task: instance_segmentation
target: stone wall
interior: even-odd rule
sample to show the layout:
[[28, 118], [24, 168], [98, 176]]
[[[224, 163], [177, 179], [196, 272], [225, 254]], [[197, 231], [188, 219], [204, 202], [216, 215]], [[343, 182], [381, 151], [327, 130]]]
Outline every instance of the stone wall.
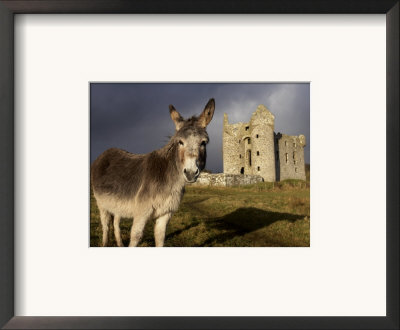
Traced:
[[264, 181], [262, 177], [257, 175], [241, 175], [220, 173], [214, 174], [205, 173], [201, 173], [196, 182], [189, 185], [198, 186], [217, 186], [226, 187], [244, 185], [253, 184]]

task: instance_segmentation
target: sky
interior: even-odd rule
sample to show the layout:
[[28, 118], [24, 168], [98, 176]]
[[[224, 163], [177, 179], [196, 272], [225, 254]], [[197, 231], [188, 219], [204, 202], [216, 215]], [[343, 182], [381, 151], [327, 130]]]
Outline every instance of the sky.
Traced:
[[264, 105], [275, 115], [275, 131], [290, 135], [304, 134], [306, 138], [305, 157], [306, 164], [310, 162], [310, 85], [306, 83], [90, 83], [90, 161], [92, 162], [105, 150], [112, 147], [120, 148], [133, 153], [147, 153], [162, 147], [174, 133], [175, 127], [170, 117], [168, 105], [172, 104], [185, 119], [194, 115], [199, 115], [210, 98], [214, 98], [216, 104], [214, 116], [207, 129], [210, 139], [207, 149], [207, 160], [206, 169], [210, 170], [215, 173], [222, 172], [222, 138], [223, 114], [228, 113], [229, 123], [248, 122], [252, 114], [260, 103]]

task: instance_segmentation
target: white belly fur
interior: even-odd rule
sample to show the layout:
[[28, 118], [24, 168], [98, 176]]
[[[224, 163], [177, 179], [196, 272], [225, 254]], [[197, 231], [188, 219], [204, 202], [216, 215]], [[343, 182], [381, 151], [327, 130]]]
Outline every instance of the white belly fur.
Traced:
[[165, 214], [175, 212], [179, 207], [180, 202], [183, 195], [183, 189], [177, 189], [171, 189], [168, 195], [158, 195], [143, 201], [138, 200], [137, 196], [133, 196], [132, 198], [123, 198], [110, 194], [99, 194], [95, 192], [94, 193], [99, 209], [105, 210], [114, 215], [118, 215], [125, 218], [134, 218], [143, 214], [151, 214], [151, 218], [157, 218]]

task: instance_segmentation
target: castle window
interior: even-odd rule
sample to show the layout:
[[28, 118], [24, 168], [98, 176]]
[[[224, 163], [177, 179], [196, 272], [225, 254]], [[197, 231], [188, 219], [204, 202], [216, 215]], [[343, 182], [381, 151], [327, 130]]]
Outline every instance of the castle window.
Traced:
[[241, 154], [240, 153], [239, 158], [242, 158]]
[[244, 167], [242, 167], [240, 171], [241, 174], [244, 174]]
[[260, 167], [258, 165], [257, 170], [260, 171]]
[[259, 151], [257, 151], [257, 156], [259, 156]]
[[285, 141], [285, 148], [287, 145], [287, 141]]
[[295, 149], [296, 147], [296, 143], [294, 141], [293, 146]]
[[247, 132], [249, 130], [249, 126], [246, 126], [245, 129]]
[[248, 165], [251, 166], [251, 150], [248, 150]]
[[256, 138], [259, 138], [259, 135], [257, 133]]
[[288, 153], [285, 153], [286, 161], [286, 165], [288, 162]]
[[251, 140], [252, 139], [248, 138], [248, 144], [251, 144]]
[[295, 169], [296, 174], [298, 171], [297, 166]]

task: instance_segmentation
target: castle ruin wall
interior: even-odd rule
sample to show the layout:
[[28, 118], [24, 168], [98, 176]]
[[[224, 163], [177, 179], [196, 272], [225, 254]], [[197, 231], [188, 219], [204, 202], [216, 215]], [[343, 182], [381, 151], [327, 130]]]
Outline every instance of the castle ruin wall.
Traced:
[[247, 175], [219, 173], [215, 174], [205, 173], [201, 173], [195, 183], [189, 184], [192, 186], [213, 186], [226, 187], [246, 185], [258, 183], [264, 181], [262, 177], [257, 175]]

